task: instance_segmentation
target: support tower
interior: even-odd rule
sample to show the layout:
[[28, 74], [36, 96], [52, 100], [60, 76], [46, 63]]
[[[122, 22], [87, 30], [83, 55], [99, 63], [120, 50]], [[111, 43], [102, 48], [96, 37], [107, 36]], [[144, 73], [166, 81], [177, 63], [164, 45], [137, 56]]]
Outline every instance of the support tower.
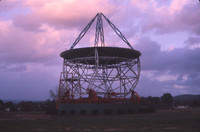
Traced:
[[[141, 99], [134, 90], [138, 82], [140, 74], [141, 67], [139, 58], [142, 54], [140, 52], [134, 49], [124, 36], [114, 24], [106, 17], [102, 13], [98, 13], [89, 23], [83, 30], [73, 44], [69, 50], [64, 51], [59, 55], [64, 59], [63, 64], [63, 71], [61, 72], [58, 93], [57, 105], [62, 104], [87, 104], [94, 103], [92, 104], [117, 103], [133, 103], [137, 102]], [[103, 18], [111, 27], [120, 38], [127, 44], [129, 48], [117, 47], [106, 47], [104, 41]], [[75, 47], [84, 36], [95, 20], [96, 20], [96, 29], [95, 36], [94, 47], [75, 48]]]

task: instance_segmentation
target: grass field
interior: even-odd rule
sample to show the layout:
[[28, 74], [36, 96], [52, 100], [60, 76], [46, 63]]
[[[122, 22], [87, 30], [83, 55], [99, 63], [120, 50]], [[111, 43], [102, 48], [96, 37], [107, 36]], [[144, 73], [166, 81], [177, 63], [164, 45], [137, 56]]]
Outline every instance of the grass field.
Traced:
[[161, 110], [154, 113], [142, 114], [125, 115], [121, 115], [87, 116], [79, 116], [81, 115], [70, 116], [64, 115], [66, 116], [57, 115], [53, 116], [47, 115], [43, 113], [20, 113], [18, 112], [14, 113], [10, 113], [0, 112], [0, 132], [29, 132], [41, 132], [46, 131], [50, 132], [54, 131], [57, 132], [66, 131], [89, 132], [101, 131], [114, 132], [112, 131], [121, 132], [127, 131], [134, 132], [200, 132], [200, 110]]

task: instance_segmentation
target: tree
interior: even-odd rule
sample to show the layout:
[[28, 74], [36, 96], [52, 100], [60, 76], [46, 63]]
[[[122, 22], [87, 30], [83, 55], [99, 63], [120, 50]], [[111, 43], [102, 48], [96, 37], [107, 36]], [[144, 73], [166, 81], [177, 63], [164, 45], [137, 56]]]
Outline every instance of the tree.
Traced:
[[53, 100], [57, 100], [58, 92], [58, 90], [56, 89], [54, 90], [50, 90], [49, 93], [51, 99]]
[[52, 114], [53, 115], [57, 114], [58, 110], [57, 112], [56, 105], [56, 100], [51, 100], [47, 99], [44, 103], [44, 109], [47, 114]]
[[31, 101], [22, 101], [18, 104], [21, 109], [21, 111], [37, 111], [38, 109], [38, 107], [36, 103]]
[[49, 93], [51, 100], [49, 98], [48, 100], [44, 102], [44, 110], [45, 110], [47, 114], [57, 114], [58, 110], [57, 112], [56, 106], [58, 94], [58, 89], [53, 89], [55, 90], [50, 90]]
[[16, 106], [13, 102], [9, 101], [9, 102], [4, 103], [4, 108], [9, 108], [11, 112], [12, 111], [16, 111]]
[[163, 106], [167, 107], [171, 107], [173, 103], [173, 98], [171, 94], [170, 93], [166, 93], [161, 96], [161, 101], [163, 105]]
[[0, 100], [0, 111], [3, 111], [3, 107], [4, 103], [3, 100]]

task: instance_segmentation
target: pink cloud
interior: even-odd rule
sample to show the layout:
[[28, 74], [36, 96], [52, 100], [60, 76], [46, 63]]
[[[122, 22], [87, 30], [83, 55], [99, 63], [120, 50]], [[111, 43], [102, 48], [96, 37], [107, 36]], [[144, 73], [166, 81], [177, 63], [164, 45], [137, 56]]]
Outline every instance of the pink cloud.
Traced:
[[37, 33], [29, 31], [24, 30], [20, 28], [15, 27], [12, 22], [13, 21], [0, 21], [0, 28], [1, 26], [0, 35], [0, 41], [1, 39], [0, 46], [0, 58], [1, 62], [10, 63], [14, 63], [39, 62], [44, 61], [51, 59], [55, 59], [63, 49], [60, 49], [64, 46], [58, 46], [58, 42], [62, 43], [63, 39], [61, 33], [65, 33], [63, 32], [59, 32], [50, 27], [46, 25], [41, 26], [41, 29], [45, 31], [46, 32], [39, 32]]
[[34, 0], [30, 0], [28, 1], [24, 1], [24, 7], [28, 7], [30, 9], [30, 13], [28, 14], [20, 14], [15, 17], [14, 22], [16, 25], [30, 30], [38, 29], [42, 24], [47, 24], [57, 28], [66, 28], [76, 27], [76, 28], [80, 26], [81, 28], [86, 25], [85, 24], [89, 22], [89, 20], [93, 18], [98, 12], [102, 12], [108, 15], [113, 13], [114, 11], [115, 13], [116, 7], [114, 6], [109, 4], [108, 1], [95, 0], [86, 0], [82, 1], [78, 0], [60, 0], [56, 1], [52, 0], [44, 1]]
[[200, 34], [200, 19], [197, 19], [200, 17], [198, 17], [200, 13], [199, 4], [192, 3], [188, 3], [188, 0], [185, 0], [181, 2], [176, 2], [176, 0], [174, 0], [170, 6], [168, 8], [164, 7], [157, 10], [156, 8], [151, 8], [153, 9], [149, 12], [145, 12], [146, 16], [145, 14], [143, 29], [149, 31], [154, 30], [159, 34], [174, 33], [172, 32], [184, 31], [196, 34]]

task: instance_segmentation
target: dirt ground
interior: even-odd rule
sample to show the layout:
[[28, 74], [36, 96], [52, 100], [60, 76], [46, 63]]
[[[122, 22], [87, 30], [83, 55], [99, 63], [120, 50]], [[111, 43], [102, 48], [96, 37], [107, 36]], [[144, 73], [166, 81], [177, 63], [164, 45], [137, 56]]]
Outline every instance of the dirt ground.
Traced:
[[200, 109], [189, 109], [185, 110], [158, 110], [154, 113], [143, 114], [121, 115], [99, 115], [94, 116], [78, 115], [73, 116], [65, 115], [64, 116], [60, 115], [47, 115], [43, 112], [0, 112], [0, 132], [25, 132], [29, 131], [34, 132], [52, 131], [59, 132], [65, 131], [89, 132], [99, 131], [112, 132], [123, 132], [127, 131], [134, 132], [200, 132]]

